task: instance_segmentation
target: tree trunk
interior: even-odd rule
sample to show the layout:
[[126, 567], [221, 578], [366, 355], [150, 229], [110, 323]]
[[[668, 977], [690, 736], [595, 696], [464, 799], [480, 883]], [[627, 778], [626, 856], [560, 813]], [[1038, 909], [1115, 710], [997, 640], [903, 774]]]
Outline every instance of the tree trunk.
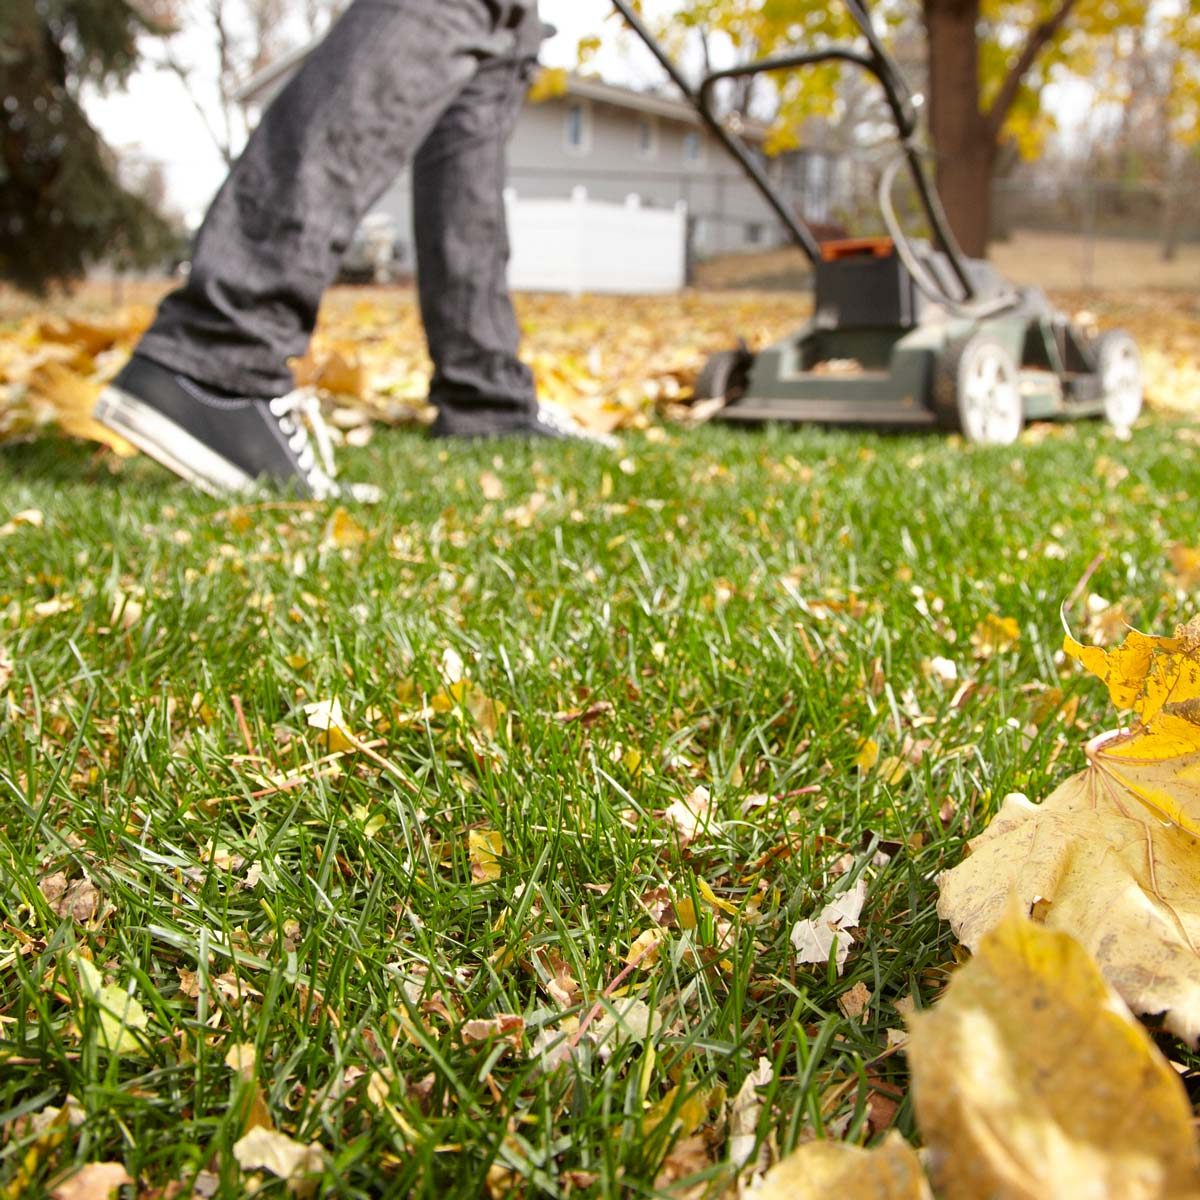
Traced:
[[1179, 192], [1174, 175], [1174, 171], [1170, 171], [1163, 188], [1160, 229], [1161, 241], [1161, 260], [1168, 263], [1173, 262], [1177, 256], [1179, 236], [1179, 209], [1178, 200]]
[[991, 184], [996, 152], [995, 136], [985, 115], [980, 112], [977, 26], [980, 15], [980, 0], [923, 0], [929, 62], [929, 123], [936, 159], [936, 181], [951, 226], [964, 252], [973, 258], [986, 256], [990, 222]]

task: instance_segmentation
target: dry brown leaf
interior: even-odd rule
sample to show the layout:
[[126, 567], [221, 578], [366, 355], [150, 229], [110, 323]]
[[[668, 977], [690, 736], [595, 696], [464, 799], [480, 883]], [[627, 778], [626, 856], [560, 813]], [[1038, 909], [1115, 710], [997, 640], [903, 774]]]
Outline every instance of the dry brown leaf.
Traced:
[[908, 1058], [913, 1071], [915, 1111], [929, 1153], [930, 1177], [946, 1200], [1055, 1200], [1090, 1196], [1140, 1200], [1179, 1200], [1200, 1195], [1200, 1160], [1191, 1126], [1191, 1110], [1182, 1082], [1106, 982], [1079, 943], [1067, 935], [1043, 929], [1013, 911], [981, 942], [973, 960], [955, 974], [940, 1004], [912, 1018]]
[[120, 1162], [93, 1162], [86, 1165], [68, 1179], [51, 1189], [50, 1194], [52, 1200], [108, 1200], [117, 1189], [135, 1182]]
[[54, 914], [62, 919], [69, 916], [77, 922], [85, 923], [94, 917], [99, 905], [100, 893], [90, 879], [80, 879], [70, 882], [61, 871], [39, 881], [39, 888]]
[[707, 787], [698, 786], [686, 797], [676, 800], [665, 810], [664, 818], [674, 829], [681, 848], [688, 846], [702, 833], [715, 834], [720, 833], [720, 826], [714, 817], [715, 803]]
[[831, 1196], [848, 1200], [931, 1200], [931, 1194], [917, 1155], [898, 1133], [890, 1133], [879, 1147], [870, 1150], [832, 1141], [815, 1141], [803, 1145], [769, 1171], [752, 1194], [755, 1200], [828, 1200]]
[[520, 1014], [500, 1014], [492, 1018], [468, 1020], [461, 1025], [460, 1034], [464, 1044], [483, 1042], [495, 1039], [503, 1039], [511, 1041], [514, 1046], [518, 1046], [524, 1038], [525, 1022]]
[[872, 993], [863, 982], [859, 982], [842, 994], [838, 1000], [838, 1007], [847, 1018], [856, 1019], [862, 1016], [869, 1006], [872, 998]]

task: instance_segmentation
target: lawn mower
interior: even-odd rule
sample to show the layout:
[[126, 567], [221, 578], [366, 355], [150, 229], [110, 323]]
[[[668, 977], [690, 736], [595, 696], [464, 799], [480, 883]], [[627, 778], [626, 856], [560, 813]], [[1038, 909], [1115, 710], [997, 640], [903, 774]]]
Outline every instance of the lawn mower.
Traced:
[[[815, 269], [815, 315], [804, 328], [754, 355], [744, 345], [712, 355], [699, 375], [695, 398], [723, 401], [719, 419], [749, 422], [819, 422], [901, 428], [940, 428], [959, 432], [970, 442], [993, 445], [1014, 442], [1026, 421], [1099, 417], [1127, 429], [1141, 412], [1143, 393], [1140, 354], [1131, 336], [1118, 330], [1091, 338], [1053, 307], [1040, 288], [1010, 285], [987, 261], [967, 258], [958, 247], [936, 191], [928, 178], [916, 140], [918, 103], [876, 34], [865, 0], [844, 0], [866, 45], [833, 45], [814, 51], [776, 56], [710, 73], [694, 88], [626, 0], [613, 0], [615, 7], [754, 184]], [[840, 62], [870, 73], [881, 85], [898, 134], [898, 152], [880, 174], [879, 207], [888, 236], [820, 241], [773, 185], [759, 157], [716, 109], [717, 89], [723, 81]], [[932, 238], [921, 241], [905, 232], [893, 198], [896, 180], [906, 167]]]

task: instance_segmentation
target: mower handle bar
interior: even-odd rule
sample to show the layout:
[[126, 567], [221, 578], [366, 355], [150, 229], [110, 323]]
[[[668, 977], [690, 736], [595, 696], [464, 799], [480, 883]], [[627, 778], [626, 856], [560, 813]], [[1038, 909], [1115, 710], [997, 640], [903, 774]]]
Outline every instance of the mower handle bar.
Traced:
[[[814, 265], [821, 261], [821, 247], [809, 228], [785, 202], [745, 141], [719, 119], [713, 105], [715, 88], [723, 81], [783, 70], [794, 70], [833, 61], [848, 63], [874, 76], [881, 85], [899, 133], [904, 156], [937, 245], [945, 255], [964, 295], [957, 303], [975, 300], [977, 293], [938, 198], [927, 177], [914, 141], [917, 122], [912, 94], [876, 34], [863, 0], [844, 0], [870, 47], [870, 54], [850, 47], [834, 45], [820, 50], [773, 57], [710, 73], [694, 89], [627, 0], [613, 0], [614, 8], [641, 39], [712, 132], [743, 169], [794, 240]], [[953, 304], [954, 298], [938, 296]]]

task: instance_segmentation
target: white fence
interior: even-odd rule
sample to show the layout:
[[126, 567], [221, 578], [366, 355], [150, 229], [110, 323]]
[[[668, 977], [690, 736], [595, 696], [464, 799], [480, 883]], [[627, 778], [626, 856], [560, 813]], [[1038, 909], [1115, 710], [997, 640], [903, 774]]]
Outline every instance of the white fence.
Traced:
[[517, 291], [635, 294], [675, 292], [685, 285], [686, 273], [687, 210], [682, 203], [670, 209], [644, 209], [636, 196], [630, 196], [623, 205], [589, 200], [584, 188], [576, 188], [570, 199], [522, 199], [512, 190], [505, 192], [512, 253], [509, 271], [510, 288]]

